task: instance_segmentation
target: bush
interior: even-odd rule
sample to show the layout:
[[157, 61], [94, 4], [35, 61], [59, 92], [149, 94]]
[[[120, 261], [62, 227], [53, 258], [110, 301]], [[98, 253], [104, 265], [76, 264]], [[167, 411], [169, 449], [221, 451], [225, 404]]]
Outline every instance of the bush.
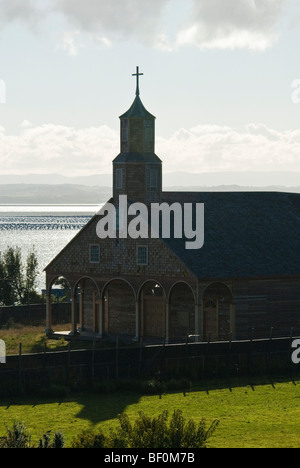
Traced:
[[[162, 449], [184, 449], [207, 448], [207, 442], [219, 425], [219, 421], [215, 420], [208, 428], [204, 419], [198, 425], [192, 420], [188, 420], [184, 418], [181, 410], [175, 410], [170, 419], [167, 410], [156, 417], [148, 417], [144, 413], [140, 412], [134, 423], [130, 422], [128, 415], [118, 415], [119, 427], [113, 431], [113, 429], [108, 436], [100, 432], [84, 431], [73, 439], [71, 446], [75, 448], [139, 448]], [[15, 422], [11, 429], [7, 429], [7, 435], [0, 439], [0, 448], [64, 448], [65, 443], [63, 434], [56, 431], [51, 441], [50, 431], [44, 433], [41, 437], [37, 447], [31, 444], [31, 437], [25, 426], [22, 422]]]
[[53, 442], [51, 442], [50, 432], [44, 433], [40, 439], [38, 447], [35, 447], [31, 442], [31, 436], [23, 422], [15, 422], [10, 430], [8, 427], [6, 436], [0, 438], [0, 448], [19, 448], [23, 449], [28, 448], [64, 448], [64, 435], [60, 432], [55, 432], [53, 439]]
[[105, 446], [105, 442], [106, 438], [102, 432], [98, 433], [94, 433], [90, 431], [84, 431], [72, 440], [72, 448], [104, 448]]
[[53, 442], [51, 442], [51, 438], [49, 434], [50, 433], [45, 433], [40, 439], [38, 448], [52, 448], [59, 449], [64, 448], [64, 438], [63, 433], [59, 432], [55, 432], [53, 439]]
[[26, 448], [30, 448], [31, 438], [29, 432], [28, 434], [25, 425], [21, 422], [14, 422], [14, 423], [11, 429], [7, 428], [7, 435], [1, 439], [0, 444], [0, 448], [18, 448], [22, 449]]
[[149, 394], [154, 395], [152, 394], [157, 394], [161, 395], [165, 393], [167, 391], [167, 387], [166, 383], [161, 381], [154, 378], [147, 381], [142, 384], [141, 388], [143, 393]]
[[152, 418], [147, 416], [143, 413], [139, 413], [139, 416], [133, 425], [127, 415], [119, 415], [119, 420], [120, 428], [110, 434], [109, 448], [171, 448], [205, 448], [209, 439], [219, 425], [219, 421], [214, 421], [207, 429], [205, 420], [202, 420], [197, 427], [193, 420], [186, 420], [183, 416], [181, 410], [175, 410], [169, 423], [168, 411], [165, 411], [158, 416]]

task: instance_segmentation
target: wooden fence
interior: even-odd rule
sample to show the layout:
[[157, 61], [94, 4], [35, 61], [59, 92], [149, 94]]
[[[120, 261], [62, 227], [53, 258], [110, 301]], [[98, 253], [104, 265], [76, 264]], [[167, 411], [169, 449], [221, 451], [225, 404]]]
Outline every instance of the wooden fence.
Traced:
[[67, 352], [49, 352], [46, 347], [43, 353], [33, 354], [23, 354], [21, 345], [17, 356], [8, 356], [5, 365], [0, 365], [0, 396], [10, 396], [19, 392], [33, 393], [42, 388], [46, 389], [54, 385], [64, 385], [70, 389], [89, 388], [93, 385], [117, 380], [121, 381], [156, 379], [160, 380], [171, 379], [189, 379], [196, 381], [214, 378], [231, 378], [240, 376], [277, 375], [283, 375], [293, 378], [300, 374], [300, 367], [292, 363], [292, 343], [295, 338], [273, 338], [268, 339], [220, 342], [216, 343], [189, 343], [169, 345], [165, 344], [160, 345], [146, 346], [139, 345], [98, 349], [96, 342], [92, 343], [91, 348], [84, 350], [72, 350], [70, 341]]

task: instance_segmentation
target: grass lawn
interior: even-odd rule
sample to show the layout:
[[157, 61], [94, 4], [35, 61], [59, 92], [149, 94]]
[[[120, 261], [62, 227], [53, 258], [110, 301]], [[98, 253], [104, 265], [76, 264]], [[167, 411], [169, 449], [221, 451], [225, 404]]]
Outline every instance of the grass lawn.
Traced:
[[0, 436], [5, 434], [5, 425], [9, 426], [16, 420], [23, 421], [32, 434], [34, 441], [45, 431], [63, 431], [68, 446], [74, 436], [84, 429], [100, 429], [107, 431], [116, 424], [116, 418], [118, 414], [125, 412], [133, 419], [140, 410], [149, 415], [158, 414], [167, 408], [169, 412], [181, 408], [184, 416], [198, 421], [205, 418], [209, 424], [215, 419], [220, 419], [220, 425], [210, 441], [210, 446], [218, 448], [300, 448], [300, 381], [262, 384], [257, 383], [253, 386], [246, 385], [218, 388], [207, 391], [195, 388], [185, 395], [181, 393], [166, 394], [161, 396], [144, 396], [131, 392], [118, 393], [107, 395], [91, 393], [72, 395], [62, 401], [30, 399], [0, 400]]
[[[39, 326], [22, 326], [18, 327], [17, 326], [7, 329], [0, 329], [0, 339], [4, 340], [6, 345], [6, 351], [7, 355], [14, 355], [19, 353], [19, 344], [22, 343], [22, 353], [37, 353], [44, 352], [45, 343], [49, 351], [64, 351], [68, 349], [68, 342], [62, 338], [63, 339], [50, 340], [46, 338], [45, 331], [45, 327]], [[77, 340], [77, 341], [72, 342], [72, 349], [84, 349], [93, 346], [90, 342]], [[69, 329], [68, 325], [60, 326], [62, 332]]]
[[[6, 351], [7, 355], [15, 355], [19, 354], [19, 344], [22, 344], [22, 354], [39, 353], [44, 352], [45, 347], [45, 343], [48, 351], [66, 351], [70, 342], [72, 350], [77, 349], [91, 349], [93, 345], [92, 341], [80, 340], [80, 339], [69, 342], [63, 338], [49, 340], [51, 339], [46, 338], [45, 331], [45, 327], [39, 326], [19, 326], [15, 326], [8, 329], [0, 329], [0, 339], [4, 340], [6, 345]], [[71, 325], [61, 325], [56, 328], [56, 332], [70, 330]], [[96, 349], [102, 348], [107, 346], [107, 343], [96, 342]]]
[[17, 326], [7, 329], [0, 329], [0, 339], [4, 340], [6, 345], [6, 351], [7, 355], [13, 355], [19, 353], [19, 344], [22, 343], [22, 353], [36, 353], [44, 351], [45, 342], [47, 342], [47, 348], [55, 350], [63, 350], [67, 347], [67, 343], [62, 341], [56, 340], [46, 340], [45, 327], [29, 326], [22, 326], [18, 327]]

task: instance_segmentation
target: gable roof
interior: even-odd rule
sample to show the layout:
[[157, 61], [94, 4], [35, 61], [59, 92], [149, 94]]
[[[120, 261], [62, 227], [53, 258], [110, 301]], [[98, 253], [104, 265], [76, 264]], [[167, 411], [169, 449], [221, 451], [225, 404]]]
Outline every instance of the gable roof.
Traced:
[[205, 243], [202, 249], [196, 250], [185, 250], [185, 239], [163, 239], [166, 244], [189, 269], [193, 273], [199, 278], [209, 279], [247, 277], [300, 275], [300, 195], [291, 193], [263, 192], [219, 192], [215, 193], [179, 192], [163, 192], [163, 201], [170, 204], [175, 202], [184, 203], [205, 203]]
[[[163, 192], [163, 202], [172, 203], [204, 203], [205, 209], [205, 244], [200, 250], [186, 250], [185, 245], [186, 239], [161, 239], [164, 243], [186, 267], [191, 273], [200, 279], [221, 279], [263, 277], [300, 276], [300, 194], [269, 192]], [[55, 260], [65, 252], [69, 245], [73, 244], [99, 215], [95, 215], [87, 224], [71, 241], [50, 263], [44, 270], [50, 269]]]

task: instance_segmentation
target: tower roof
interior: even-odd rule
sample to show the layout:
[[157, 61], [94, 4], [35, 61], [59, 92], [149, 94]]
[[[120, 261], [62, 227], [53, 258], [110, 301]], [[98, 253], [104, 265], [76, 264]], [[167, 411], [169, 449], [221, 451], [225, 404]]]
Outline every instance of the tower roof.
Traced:
[[129, 118], [155, 118], [153, 119], [157, 118], [147, 111], [142, 102], [139, 96], [140, 95], [137, 95], [132, 105], [128, 111], [121, 116], [120, 115], [120, 119]]
[[139, 79], [140, 76], [143, 76], [143, 73], [139, 73], [139, 67], [137, 67], [136, 73], [131, 76], [136, 76], [137, 80], [136, 89], [136, 97], [132, 105], [128, 111], [121, 116], [120, 115], [120, 119], [131, 118], [150, 118], [155, 119], [155, 118], [152, 114], [147, 111], [142, 102], [140, 98]]

